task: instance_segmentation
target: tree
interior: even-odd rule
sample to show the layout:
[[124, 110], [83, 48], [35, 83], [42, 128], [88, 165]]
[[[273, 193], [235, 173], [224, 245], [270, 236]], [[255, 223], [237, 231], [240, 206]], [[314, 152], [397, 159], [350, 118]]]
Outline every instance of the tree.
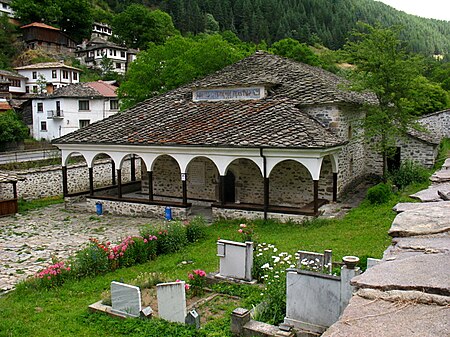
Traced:
[[269, 50], [271, 52], [278, 55], [293, 59], [297, 61], [316, 66], [320, 66], [320, 60], [316, 55], [307, 45], [296, 40], [291, 38], [286, 38], [274, 43]]
[[10, 110], [5, 112], [0, 113], [0, 147], [5, 144], [10, 142], [21, 141], [28, 137], [29, 130], [27, 126], [21, 121], [14, 111]]
[[0, 69], [6, 69], [11, 67], [12, 59], [16, 55], [17, 51], [16, 32], [15, 28], [9, 21], [8, 17], [5, 15], [0, 15]]
[[148, 50], [139, 52], [137, 59], [131, 65], [126, 75], [126, 79], [119, 89], [119, 96], [123, 102], [122, 107], [127, 108], [148, 98], [167, 91], [218, 70], [245, 57], [248, 53], [240, 50], [226, 41], [219, 35], [202, 35], [194, 38], [188, 38], [177, 36], [169, 38], [164, 45], [151, 44]]
[[81, 42], [82, 38], [86, 38], [90, 36], [92, 25], [92, 11], [90, 2], [86, 0], [13, 0], [11, 6], [20, 20], [24, 24], [35, 22], [43, 22], [48, 24], [57, 26], [76, 41]]
[[112, 29], [117, 36], [116, 41], [125, 44], [127, 47], [143, 49], [147, 48], [148, 43], [152, 42], [156, 44], [162, 44], [170, 37], [179, 34], [173, 24], [171, 17], [166, 13], [160, 10], [155, 10], [153, 11], [146, 7], [141, 5], [129, 5], [125, 11], [115, 16], [112, 25]]
[[418, 59], [408, 54], [399, 39], [400, 28], [392, 28], [392, 29], [360, 23], [358, 31], [353, 32], [354, 41], [348, 41], [344, 48], [351, 63], [356, 64], [356, 69], [350, 73], [351, 84], [350, 89], [360, 91], [370, 91], [376, 96], [378, 104], [367, 106], [367, 114], [364, 123], [366, 138], [372, 141], [375, 137], [376, 142], [371, 142], [383, 156], [383, 174], [386, 173], [388, 155], [390, 150], [398, 138], [406, 134], [409, 128], [415, 125], [415, 114], [410, 110], [411, 102], [415, 100], [411, 95], [421, 70], [421, 65]]

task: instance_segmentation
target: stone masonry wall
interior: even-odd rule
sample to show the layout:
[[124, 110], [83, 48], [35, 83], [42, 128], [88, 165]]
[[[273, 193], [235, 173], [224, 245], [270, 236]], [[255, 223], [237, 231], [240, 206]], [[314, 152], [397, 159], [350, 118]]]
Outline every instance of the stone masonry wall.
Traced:
[[448, 109], [443, 111], [432, 113], [422, 117], [419, 121], [422, 125], [425, 125], [429, 129], [431, 133], [439, 135], [442, 138], [450, 138], [450, 109]]
[[[17, 183], [17, 189], [18, 197], [28, 200], [62, 195], [62, 170], [60, 166], [50, 166], [40, 168], [10, 172], [26, 179]], [[83, 164], [68, 165], [68, 189], [69, 193], [74, 193], [89, 190], [89, 175], [87, 166], [84, 162]], [[100, 160], [95, 163], [94, 170], [94, 187], [103, 187], [111, 184], [111, 165], [110, 160]], [[12, 188], [11, 184], [0, 184], [0, 198], [10, 199], [12, 195]], [[128, 182], [131, 180], [130, 169], [130, 160], [123, 162], [122, 173], [122, 182]], [[140, 179], [140, 160], [136, 160], [136, 173], [137, 179]]]
[[408, 138], [397, 141], [397, 146], [401, 147], [400, 156], [402, 162], [406, 160], [410, 160], [421, 165], [429, 168], [433, 167], [436, 158], [438, 153], [439, 147], [419, 140], [413, 137], [408, 137]]
[[[212, 207], [212, 211], [214, 220], [223, 219], [245, 219], [249, 220], [264, 219], [264, 213], [256, 211], [250, 211], [234, 209], [225, 209]], [[304, 215], [291, 214], [271, 213], [269, 212], [267, 215], [269, 219], [277, 220], [283, 222], [289, 222], [300, 223], [307, 219], [312, 217]]]

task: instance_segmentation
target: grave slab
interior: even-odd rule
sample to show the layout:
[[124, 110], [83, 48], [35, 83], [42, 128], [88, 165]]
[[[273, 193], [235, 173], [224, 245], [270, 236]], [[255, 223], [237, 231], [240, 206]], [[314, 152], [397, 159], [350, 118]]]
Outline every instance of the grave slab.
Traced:
[[450, 253], [441, 253], [439, 254], [420, 254], [402, 259], [397, 259], [390, 261], [385, 261], [366, 270], [366, 272], [352, 279], [351, 284], [359, 288], [369, 288], [383, 290], [416, 290], [434, 294], [450, 296], [450, 268], [447, 267], [450, 260]]
[[113, 281], [111, 284], [111, 291], [112, 311], [129, 316], [134, 317], [139, 317], [141, 309], [141, 293], [139, 287], [134, 286], [118, 282]]
[[173, 282], [157, 284], [157, 290], [158, 312], [159, 318], [172, 322], [185, 323], [186, 313], [186, 305], [185, 284], [184, 280], [180, 282]]
[[394, 206], [393, 209], [395, 212], [399, 213], [407, 211], [410, 211], [434, 208], [449, 207], [450, 207], [450, 201], [443, 201], [439, 202], [426, 202], [418, 203], [420, 202], [412, 203], [399, 203]]
[[411, 198], [418, 199], [423, 202], [431, 202], [442, 201], [441, 197], [438, 195], [438, 191], [442, 191], [441, 192], [446, 194], [450, 193], [450, 183], [445, 183], [441, 184], [438, 184], [430, 186], [429, 188], [418, 192], [414, 194], [410, 195]]
[[444, 202], [442, 207], [436, 207], [420, 209], [402, 212], [396, 216], [389, 231], [389, 235], [396, 237], [403, 237], [419, 235], [435, 234], [450, 231], [450, 203]]
[[450, 308], [444, 306], [416, 304], [413, 302], [391, 302], [380, 300], [370, 300], [362, 298], [358, 296], [354, 296], [351, 300], [349, 305], [345, 310], [340, 320], [329, 328], [322, 336], [325, 337], [352, 337], [356, 336], [373, 337], [396, 337], [400, 336], [417, 337], [442, 337], [447, 336], [450, 329]]

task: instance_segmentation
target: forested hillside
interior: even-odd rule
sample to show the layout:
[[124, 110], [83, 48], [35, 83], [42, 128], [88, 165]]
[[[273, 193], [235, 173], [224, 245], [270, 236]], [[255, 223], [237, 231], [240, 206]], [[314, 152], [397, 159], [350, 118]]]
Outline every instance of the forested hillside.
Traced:
[[305, 43], [311, 44], [318, 42], [332, 49], [338, 49], [342, 47], [349, 32], [354, 28], [357, 21], [363, 21], [372, 25], [378, 22], [388, 26], [401, 24], [404, 28], [402, 38], [407, 41], [413, 51], [428, 54], [447, 54], [450, 50], [450, 22], [421, 18], [398, 11], [380, 2], [372, 0], [103, 0], [98, 2], [103, 8], [107, 7], [115, 12], [119, 12], [132, 3], [139, 3], [152, 7], [157, 7], [169, 13], [172, 17], [177, 28], [183, 33], [189, 32], [198, 33], [210, 30], [218, 24], [219, 30], [230, 30], [235, 32], [242, 40], [247, 41], [259, 42], [263, 40], [270, 44], [286, 37], [291, 37]]

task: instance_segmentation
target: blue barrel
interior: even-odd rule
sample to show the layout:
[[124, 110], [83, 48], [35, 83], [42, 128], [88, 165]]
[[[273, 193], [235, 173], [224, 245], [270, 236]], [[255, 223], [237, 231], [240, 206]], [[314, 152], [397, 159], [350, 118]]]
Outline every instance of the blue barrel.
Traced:
[[165, 207], [165, 219], [169, 221], [173, 220], [172, 219], [172, 211], [171, 207]]
[[96, 211], [97, 215], [102, 215], [103, 211], [103, 204], [99, 201], [97, 202], [96, 203]]

